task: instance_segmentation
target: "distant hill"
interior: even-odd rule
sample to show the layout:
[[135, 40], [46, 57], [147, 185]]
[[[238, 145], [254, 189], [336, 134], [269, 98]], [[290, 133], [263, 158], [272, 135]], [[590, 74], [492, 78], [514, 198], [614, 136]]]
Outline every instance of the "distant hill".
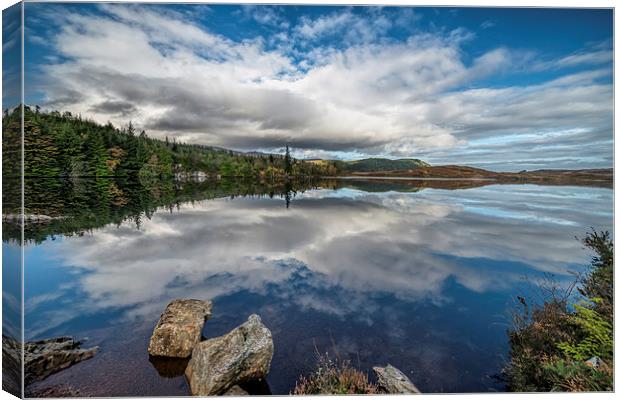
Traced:
[[430, 167], [430, 164], [418, 159], [396, 159], [396, 160], [384, 158], [366, 158], [366, 159], [346, 161], [326, 160], [314, 159], [305, 161], [320, 165], [326, 162], [335, 162], [339, 169], [346, 173], [366, 172], [389, 171], [406, 171], [424, 167]]
[[362, 160], [348, 161], [344, 162], [344, 170], [351, 172], [387, 171], [401, 171], [423, 167], [430, 167], [430, 164], [416, 158], [402, 158], [398, 160], [391, 160], [387, 158], [366, 158]]
[[397, 159], [395, 160], [383, 158], [369, 158], [365, 159], [345, 162], [345, 170], [352, 172], [386, 171], [396, 171], [409, 170], [424, 167], [430, 167], [430, 164], [418, 159]]

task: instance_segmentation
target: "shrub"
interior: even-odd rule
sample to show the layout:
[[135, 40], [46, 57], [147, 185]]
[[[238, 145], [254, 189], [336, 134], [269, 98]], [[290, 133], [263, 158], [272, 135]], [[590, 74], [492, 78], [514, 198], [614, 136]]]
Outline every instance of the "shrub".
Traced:
[[[577, 361], [585, 361], [594, 355], [596, 355], [603, 359], [611, 359], [613, 356], [613, 337], [612, 326], [610, 322], [605, 320], [601, 315], [587, 305], [578, 305], [575, 305], [575, 313], [570, 317], [572, 323], [579, 327], [580, 331], [576, 342], [562, 342], [558, 344], [558, 348], [564, 352], [565, 356]], [[594, 299], [594, 304], [598, 303], [599, 299]]]
[[569, 341], [574, 333], [574, 327], [571, 322], [570, 315], [566, 312], [567, 308], [566, 301], [558, 299], [554, 299], [546, 302], [540, 306], [529, 306], [524, 299], [520, 302], [524, 305], [522, 311], [514, 316], [514, 328], [509, 332], [510, 356], [510, 362], [505, 372], [508, 380], [508, 390], [532, 392], [537, 391], [549, 391], [553, 389], [554, 383], [550, 378], [549, 373], [543, 366], [562, 353], [556, 344]]
[[585, 246], [595, 252], [591, 262], [590, 269], [582, 281], [582, 285], [578, 291], [585, 297], [589, 299], [596, 299], [593, 309], [608, 321], [613, 321], [613, 243], [610, 238], [609, 232], [599, 232], [591, 231], [582, 242]]
[[595, 391], [607, 391], [612, 390], [613, 384], [613, 370], [606, 364], [602, 364], [599, 368], [595, 368], [583, 362], [577, 361], [571, 361], [562, 359], [558, 359], [549, 363], [543, 364], [554, 391], [568, 391], [572, 392]]
[[[613, 390], [613, 244], [607, 231], [599, 233], [591, 231], [582, 242], [597, 254], [592, 258], [591, 267], [579, 282], [578, 291], [582, 297], [579, 303], [569, 306], [570, 290], [562, 294], [556, 290], [547, 290], [550, 295], [542, 304], [529, 305], [524, 298], [518, 297], [522, 307], [514, 316], [513, 327], [509, 330], [510, 360], [504, 370], [509, 391], [592, 391]], [[585, 361], [596, 356], [602, 360], [601, 366], [595, 367]]]

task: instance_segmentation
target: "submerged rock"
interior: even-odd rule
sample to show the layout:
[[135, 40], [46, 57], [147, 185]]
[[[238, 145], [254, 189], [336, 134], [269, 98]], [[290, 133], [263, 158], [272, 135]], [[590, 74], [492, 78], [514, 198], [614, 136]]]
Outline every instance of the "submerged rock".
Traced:
[[249, 395], [249, 393], [238, 385], [234, 385], [227, 391], [222, 395], [225, 396], [244, 396]]
[[27, 388], [25, 394], [25, 398], [56, 398], [79, 397], [89, 397], [89, 396], [77, 389], [70, 385], [65, 384], [56, 385], [43, 387], [40, 388], [36, 387]]
[[195, 345], [200, 341], [202, 329], [206, 320], [211, 318], [212, 302], [192, 299], [177, 299], [169, 303], [161, 317], [152, 334], [148, 348], [148, 353], [153, 356], [157, 356], [186, 358], [190, 356]]
[[186, 368], [190, 358], [177, 358], [169, 357], [153, 356], [149, 356], [149, 361], [158, 372], [159, 376], [167, 378], [172, 378], [176, 377], [183, 376]]
[[389, 394], [419, 394], [421, 393], [415, 386], [400, 370], [389, 364], [385, 367], [373, 367], [373, 370], [377, 376], [379, 388]]
[[98, 351], [100, 347], [95, 347], [87, 349], [80, 349], [81, 342], [76, 341], [69, 337], [59, 337], [33, 342], [27, 342], [24, 347], [24, 355], [25, 385], [38, 380], [41, 380], [52, 374], [69, 367], [79, 362], [93, 357]]
[[271, 332], [262, 322], [258, 315], [252, 314], [246, 322], [225, 335], [199, 343], [194, 349], [185, 373], [192, 395], [203, 396], [221, 395], [237, 384], [264, 378], [269, 371], [274, 349]]

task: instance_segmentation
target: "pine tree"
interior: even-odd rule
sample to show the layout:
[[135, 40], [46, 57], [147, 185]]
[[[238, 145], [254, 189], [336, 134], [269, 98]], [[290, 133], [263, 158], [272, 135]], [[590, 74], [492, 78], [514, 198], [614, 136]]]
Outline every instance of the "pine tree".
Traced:
[[285, 160], [285, 170], [286, 174], [290, 175], [292, 172], [292, 165], [289, 148], [288, 144], [286, 145]]

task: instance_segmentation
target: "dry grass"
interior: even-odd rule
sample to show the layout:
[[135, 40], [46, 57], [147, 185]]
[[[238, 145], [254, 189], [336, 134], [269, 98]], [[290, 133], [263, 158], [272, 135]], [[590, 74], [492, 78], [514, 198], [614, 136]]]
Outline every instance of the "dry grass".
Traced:
[[307, 377], [302, 376], [296, 384], [293, 395], [342, 394], [375, 394], [379, 393], [377, 386], [369, 382], [368, 376], [358, 370], [351, 367], [348, 361], [332, 361], [326, 353], [325, 355], [320, 355], [316, 371]]

